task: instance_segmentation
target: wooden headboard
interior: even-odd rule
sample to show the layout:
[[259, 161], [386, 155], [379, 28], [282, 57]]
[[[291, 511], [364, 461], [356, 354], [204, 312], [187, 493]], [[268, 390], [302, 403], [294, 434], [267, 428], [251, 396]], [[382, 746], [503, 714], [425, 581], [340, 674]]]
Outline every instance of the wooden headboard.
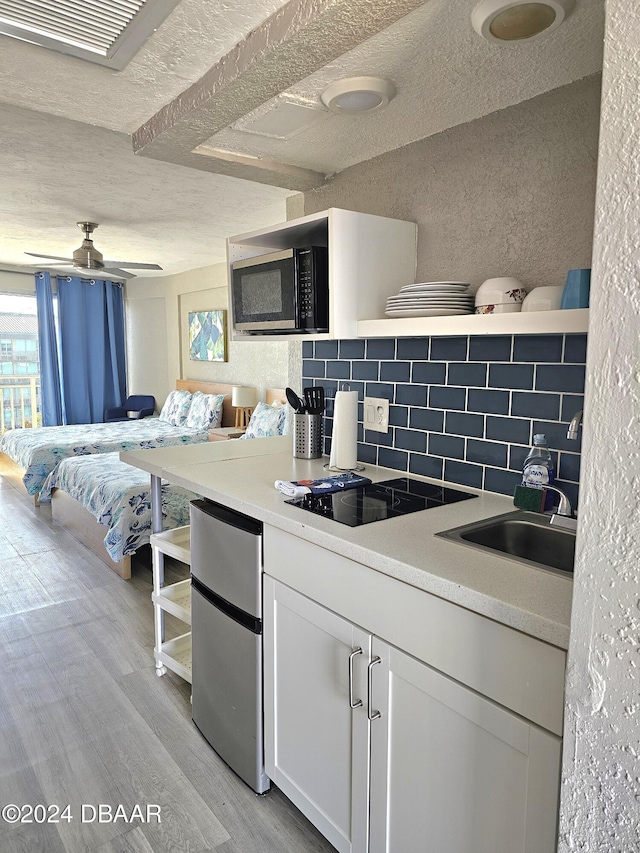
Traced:
[[270, 388], [265, 388], [265, 402], [268, 404], [273, 404], [275, 401], [286, 405], [287, 401], [285, 391], [284, 389]]
[[187, 380], [177, 379], [176, 384], [176, 390], [185, 390], [191, 393], [199, 391], [205, 394], [224, 394], [226, 395], [223, 401], [223, 406], [221, 426], [226, 427], [233, 427], [235, 423], [235, 410], [232, 405], [232, 393], [233, 385], [203, 381]]
[[[226, 427], [233, 427], [235, 423], [235, 410], [232, 404], [232, 393], [233, 385], [203, 381], [189, 380], [185, 380], [177, 379], [176, 384], [176, 390], [185, 390], [191, 393], [199, 391], [205, 394], [226, 394], [225, 398], [223, 402], [223, 409], [221, 426]], [[272, 405], [275, 401], [283, 404], [287, 404], [286, 395], [284, 389], [272, 388], [265, 388], [265, 402]]]

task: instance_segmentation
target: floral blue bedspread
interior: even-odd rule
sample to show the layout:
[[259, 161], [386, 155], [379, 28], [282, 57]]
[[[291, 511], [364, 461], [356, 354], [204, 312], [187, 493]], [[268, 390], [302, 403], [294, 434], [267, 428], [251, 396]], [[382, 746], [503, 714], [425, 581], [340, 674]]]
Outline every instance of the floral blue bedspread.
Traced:
[[[112, 560], [119, 562], [149, 541], [152, 530], [150, 475], [121, 461], [117, 453], [106, 453], [98, 455], [73, 457], [62, 460], [47, 479], [46, 489], [49, 494], [52, 488], [60, 488], [77, 501], [96, 518], [99, 523], [107, 526], [104, 541], [105, 547]], [[163, 530], [189, 524], [189, 501], [199, 496], [176, 485], [162, 483], [162, 498]]]
[[23, 481], [28, 493], [36, 496], [42, 491], [45, 480], [61, 460], [70, 457], [140, 449], [146, 449], [204, 442], [208, 439], [207, 431], [189, 431], [183, 426], [173, 426], [156, 418], [145, 418], [140, 420], [133, 420], [103, 424], [90, 424], [9, 430], [0, 437], [0, 451], [6, 453], [12, 460], [25, 469]]

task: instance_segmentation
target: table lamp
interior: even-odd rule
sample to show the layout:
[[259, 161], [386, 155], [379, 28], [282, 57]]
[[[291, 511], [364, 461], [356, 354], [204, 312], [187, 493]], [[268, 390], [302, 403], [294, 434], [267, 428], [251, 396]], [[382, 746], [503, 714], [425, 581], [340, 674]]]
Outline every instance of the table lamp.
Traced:
[[235, 424], [235, 429], [246, 429], [253, 408], [256, 402], [256, 388], [247, 386], [234, 386], [232, 390], [232, 406], [236, 409]]

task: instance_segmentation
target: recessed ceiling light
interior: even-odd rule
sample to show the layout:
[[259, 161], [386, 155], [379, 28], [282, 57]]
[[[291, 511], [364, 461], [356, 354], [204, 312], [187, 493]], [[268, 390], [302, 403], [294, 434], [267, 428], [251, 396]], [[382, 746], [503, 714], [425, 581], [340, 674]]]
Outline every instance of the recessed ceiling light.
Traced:
[[388, 104], [395, 94], [395, 88], [392, 82], [386, 79], [371, 77], [354, 77], [336, 81], [330, 84], [321, 95], [322, 102], [331, 110], [336, 113], [347, 114], [354, 114], [370, 112], [381, 109]]
[[532, 39], [550, 32], [558, 27], [574, 7], [574, 0], [520, 0], [484, 0], [473, 10], [471, 20], [475, 31], [489, 41], [500, 43]]

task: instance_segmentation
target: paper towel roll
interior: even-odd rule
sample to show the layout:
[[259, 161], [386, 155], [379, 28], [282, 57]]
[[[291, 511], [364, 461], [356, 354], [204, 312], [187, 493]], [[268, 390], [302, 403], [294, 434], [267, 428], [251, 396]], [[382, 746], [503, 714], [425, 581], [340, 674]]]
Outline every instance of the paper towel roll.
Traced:
[[330, 457], [330, 467], [348, 470], [357, 468], [357, 414], [358, 396], [357, 391], [337, 391], [335, 396], [331, 452]]

